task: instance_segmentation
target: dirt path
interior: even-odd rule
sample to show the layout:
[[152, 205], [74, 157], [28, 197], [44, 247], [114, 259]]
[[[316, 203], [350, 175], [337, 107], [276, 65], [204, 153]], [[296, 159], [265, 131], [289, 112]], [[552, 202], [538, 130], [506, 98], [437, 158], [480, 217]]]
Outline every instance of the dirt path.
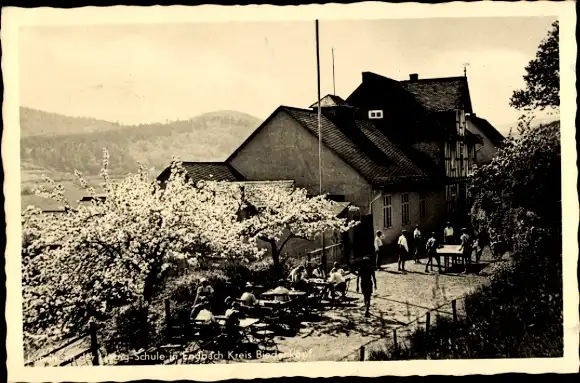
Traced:
[[[425, 326], [425, 312], [443, 306], [438, 310], [430, 314], [434, 323], [436, 315], [451, 315], [451, 301], [462, 296], [483, 284], [488, 277], [474, 274], [451, 274], [425, 273], [425, 260], [421, 260], [422, 264], [416, 264], [412, 261], [406, 264], [407, 273], [398, 273], [396, 264], [384, 265], [382, 270], [376, 273], [378, 287], [372, 298], [371, 317], [365, 318], [362, 298], [361, 294], [356, 293], [356, 280], [352, 281], [349, 287], [350, 302], [343, 307], [327, 310], [318, 317], [309, 322], [303, 322], [302, 327], [297, 335], [292, 337], [276, 337], [279, 350], [278, 358], [267, 360], [256, 360], [256, 362], [281, 361], [324, 361], [357, 360], [359, 347], [380, 338], [392, 339], [393, 328], [397, 328], [398, 341], [404, 341], [405, 337], [417, 326]], [[368, 344], [367, 349], [372, 348], [372, 344]], [[413, 325], [402, 327], [412, 322]], [[373, 342], [379, 345], [383, 342]], [[419, 320], [415, 319], [424, 316]]]

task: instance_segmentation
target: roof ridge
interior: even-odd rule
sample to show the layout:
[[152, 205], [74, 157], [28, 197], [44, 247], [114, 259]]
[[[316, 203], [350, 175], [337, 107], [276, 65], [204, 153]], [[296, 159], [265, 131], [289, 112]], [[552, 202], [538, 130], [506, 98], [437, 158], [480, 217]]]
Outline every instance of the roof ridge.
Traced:
[[227, 162], [222, 160], [223, 161], [181, 161], [183, 165], [184, 164], [220, 164], [227, 165]]
[[420, 78], [416, 80], [401, 80], [398, 82], [405, 83], [413, 83], [428, 82], [432, 82], [446, 80], [460, 80], [465, 79], [467, 82], [467, 77], [463, 76], [453, 76], [449, 77], [445, 77], [427, 78], [422, 79]]
[[312, 109], [302, 108], [291, 106], [285, 105], [281, 105], [280, 108], [286, 109], [295, 110], [303, 112], [314, 113]]

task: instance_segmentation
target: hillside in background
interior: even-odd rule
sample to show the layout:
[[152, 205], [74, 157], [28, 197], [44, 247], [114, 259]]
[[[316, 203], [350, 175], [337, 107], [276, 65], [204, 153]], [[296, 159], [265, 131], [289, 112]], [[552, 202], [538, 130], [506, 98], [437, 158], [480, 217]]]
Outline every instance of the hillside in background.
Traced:
[[72, 133], [86, 133], [120, 129], [124, 126], [117, 123], [83, 117], [72, 117], [60, 115], [61, 114], [47, 112], [26, 107], [20, 107], [20, 131], [21, 137], [55, 135], [66, 135]]
[[[519, 135], [518, 130], [518, 122], [516, 121], [511, 123], [503, 124], [496, 125], [495, 128], [506, 137], [510, 134], [511, 130], [512, 136], [516, 137]], [[559, 120], [559, 116], [555, 116], [550, 118], [539, 118], [532, 120], [532, 125], [535, 126], [542, 124], [547, 124]]]
[[223, 161], [257, 128], [261, 121], [257, 118], [244, 113], [233, 111], [220, 111], [208, 113], [183, 121], [135, 125], [125, 125], [89, 118], [68, 116], [22, 107], [20, 113], [21, 143], [20, 147], [21, 161], [21, 206], [25, 207], [31, 204], [44, 209], [56, 209], [59, 204], [34, 195], [34, 190], [45, 183], [44, 176], [48, 176], [63, 185], [67, 191], [67, 199], [72, 203], [87, 193], [81, 190], [74, 174], [75, 169], [80, 171], [92, 187], [97, 187], [102, 181], [98, 175], [101, 169], [102, 151], [105, 146], [110, 154], [109, 166], [113, 178], [136, 172], [139, 162], [147, 166], [154, 177], [160, 173], [170, 162], [174, 155], [185, 161]]
[[75, 169], [90, 176], [99, 174], [102, 150], [105, 146], [110, 154], [110, 170], [117, 175], [136, 171], [138, 161], [159, 172], [168, 165], [174, 155], [184, 160], [195, 161], [216, 161], [223, 160], [259, 125], [260, 120], [244, 113], [232, 111], [220, 111], [201, 115], [185, 121], [145, 124], [129, 126], [87, 118], [70, 117], [22, 107], [20, 111], [21, 137], [21, 158], [22, 170], [27, 172], [30, 179], [35, 174], [50, 172], [62, 176], [73, 173]]

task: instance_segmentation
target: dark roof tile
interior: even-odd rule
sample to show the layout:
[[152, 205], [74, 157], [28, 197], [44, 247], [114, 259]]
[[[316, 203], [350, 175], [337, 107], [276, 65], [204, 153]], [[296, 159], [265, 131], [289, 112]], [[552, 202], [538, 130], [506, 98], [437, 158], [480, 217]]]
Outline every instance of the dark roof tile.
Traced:
[[[246, 179], [230, 165], [223, 162], [183, 162], [183, 166], [187, 172], [188, 177], [194, 182], [197, 182], [202, 180], [223, 181], [242, 181]], [[158, 179], [170, 171], [170, 167], [168, 167], [159, 175]]]
[[[425, 178], [426, 174], [414, 164], [383, 135], [379, 131], [373, 124], [367, 121], [359, 120], [354, 121], [357, 127], [361, 130], [368, 141], [367, 146], [358, 145], [342, 131], [347, 127], [339, 127], [323, 114], [321, 120], [322, 140], [324, 144], [371, 182], [381, 183], [386, 182], [391, 182], [400, 177], [409, 178]], [[317, 113], [311, 110], [306, 110], [286, 106], [282, 108], [313, 134], [318, 138], [318, 126]], [[384, 158], [380, 161], [371, 157], [369, 153], [378, 150]], [[376, 148], [369, 148], [373, 143]]]
[[469, 93], [467, 77], [451, 77], [449, 78], [438, 78], [410, 81], [400, 81], [406, 90], [412, 94], [427, 110], [437, 112], [447, 111], [455, 109], [464, 109], [469, 113], [472, 109]]
[[[342, 106], [349, 105], [343, 99], [338, 96], [329, 94], [320, 99], [320, 103], [321, 107], [329, 107]], [[314, 108], [318, 106], [318, 102], [314, 102], [310, 107], [310, 108]]]

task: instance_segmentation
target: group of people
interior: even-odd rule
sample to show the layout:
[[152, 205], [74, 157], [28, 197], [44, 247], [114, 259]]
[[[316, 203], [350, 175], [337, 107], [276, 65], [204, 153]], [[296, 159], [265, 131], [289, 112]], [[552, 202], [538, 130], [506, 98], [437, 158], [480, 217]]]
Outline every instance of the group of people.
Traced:
[[[214, 291], [212, 287], [206, 279], [201, 279], [200, 285], [197, 289], [193, 308], [190, 313], [190, 320], [202, 323], [217, 325], [217, 321], [211, 309], [211, 298], [213, 297]], [[246, 283], [242, 296], [237, 300], [231, 297], [227, 297], [224, 302], [227, 308], [223, 316], [226, 320], [225, 324], [226, 329], [231, 327], [238, 323], [240, 318], [240, 309], [242, 305], [248, 307], [258, 307], [259, 302], [254, 293], [254, 286], [250, 283]]]
[[[335, 296], [335, 292], [340, 292], [344, 298], [346, 295], [346, 285], [345, 272], [340, 266], [338, 262], [335, 262], [332, 268], [327, 275], [322, 265], [318, 265], [313, 269], [311, 274], [313, 278], [325, 280], [328, 282], [329, 291], [332, 299], [334, 300]], [[292, 287], [298, 290], [309, 292], [315, 287], [309, 275], [307, 268], [303, 265], [299, 265], [292, 270], [289, 275], [289, 279]]]
[[[441, 271], [440, 259], [437, 250], [442, 245], [438, 242], [435, 231], [428, 238], [424, 238], [418, 224], [415, 229], [412, 234], [406, 230], [402, 230], [397, 242], [396, 249], [398, 257], [397, 267], [398, 271], [405, 271], [405, 262], [409, 259], [412, 253], [414, 262], [419, 264], [421, 258], [426, 257], [428, 260], [426, 265], [425, 272], [429, 271], [430, 266], [432, 271], [435, 260], [440, 273]], [[490, 246], [489, 236], [485, 230], [480, 231], [475, 239], [471, 236], [466, 228], [462, 228], [460, 237], [459, 238], [460, 250], [464, 259], [465, 268], [464, 272], [467, 272], [467, 266], [471, 263], [474, 250], [476, 257], [476, 262], [478, 262], [486, 246]], [[447, 245], [457, 244], [454, 228], [449, 221], [443, 231], [443, 243]], [[375, 250], [375, 268], [380, 270], [380, 254], [383, 244], [381, 231], [377, 231], [374, 244]]]

